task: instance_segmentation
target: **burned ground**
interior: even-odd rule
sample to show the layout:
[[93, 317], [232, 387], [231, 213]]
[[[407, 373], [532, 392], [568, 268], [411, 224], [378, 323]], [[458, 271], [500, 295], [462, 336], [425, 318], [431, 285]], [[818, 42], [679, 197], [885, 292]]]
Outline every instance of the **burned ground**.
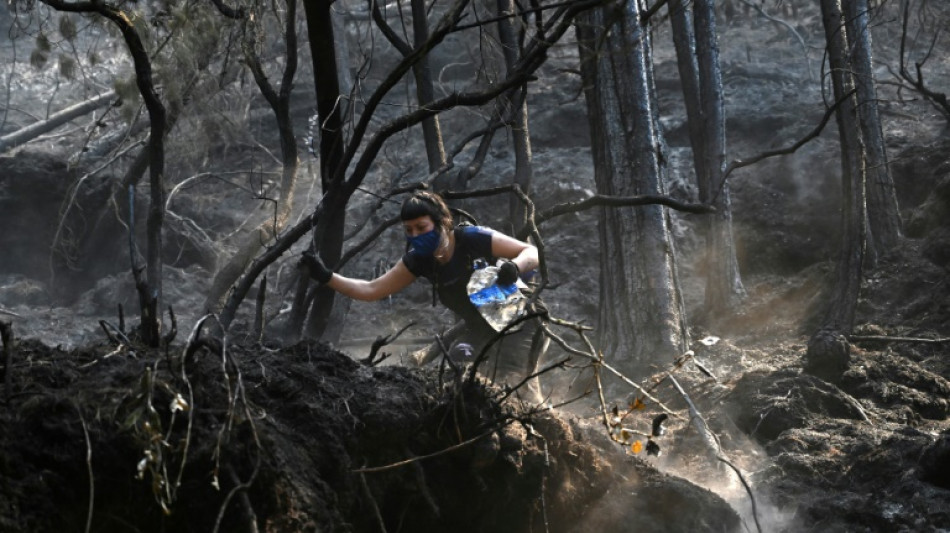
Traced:
[[[0, 501], [0, 531], [81, 531], [88, 520], [93, 531], [585, 531], [590, 520], [632, 520], [650, 529], [734, 531], [739, 519], [722, 499], [681, 479], [662, 474], [642, 460], [604, 453], [604, 438], [565, 418], [497, 401], [503, 391], [482, 382], [395, 366], [369, 367], [320, 344], [304, 343], [283, 349], [232, 346], [222, 353], [218, 344], [192, 351], [182, 369], [182, 352], [117, 351], [106, 345], [70, 351], [49, 348], [32, 340], [17, 345], [5, 404], [0, 413]], [[621, 512], [596, 507], [607, 494], [617, 498], [634, 487], [639, 494]]]

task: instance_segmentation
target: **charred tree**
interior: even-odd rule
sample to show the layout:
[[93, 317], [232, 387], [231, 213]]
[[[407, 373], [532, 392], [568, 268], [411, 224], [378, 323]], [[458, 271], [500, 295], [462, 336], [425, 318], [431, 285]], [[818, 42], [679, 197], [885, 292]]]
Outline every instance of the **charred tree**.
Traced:
[[[446, 157], [438, 115], [434, 115], [422, 121], [422, 126], [429, 168], [429, 172], [433, 172], [445, 165]], [[435, 100], [430, 59], [427, 54], [419, 60], [413, 67], [413, 71], [416, 81], [417, 98], [420, 107], [426, 106]], [[411, 0], [413, 37], [415, 47], [423, 46], [428, 40], [429, 35], [426, 4], [425, 0]]]
[[[596, 184], [600, 194], [615, 196], [661, 195], [665, 188], [661, 178], [665, 160], [661, 133], [656, 126], [656, 100], [652, 79], [652, 57], [649, 46], [649, 34], [641, 24], [641, 11], [638, 2], [626, 2], [622, 10], [596, 8], [578, 20], [577, 31], [581, 57], [581, 66], [591, 130]], [[682, 302], [677, 279], [667, 210], [657, 204], [630, 210], [610, 209], [601, 211], [598, 229], [601, 243], [600, 302], [598, 333], [604, 353], [617, 360], [630, 375], [643, 375], [647, 370], [646, 364], [658, 358], [673, 357], [684, 349], [687, 338]]]
[[263, 17], [262, 13], [255, 12], [243, 20], [245, 36], [243, 51], [246, 64], [251, 71], [260, 90], [275, 114], [280, 140], [282, 169], [280, 187], [280, 199], [275, 203], [273, 216], [248, 233], [226, 264], [216, 272], [204, 309], [220, 311], [227, 291], [240, 276], [246, 267], [265, 245], [273, 240], [285, 226], [291, 213], [299, 163], [298, 149], [290, 114], [290, 100], [293, 83], [297, 68], [297, 43], [296, 24], [297, 0], [288, 0], [287, 4], [284, 37], [286, 45], [286, 60], [279, 87], [276, 91], [268, 79], [257, 51], [262, 38], [257, 31], [257, 26]]
[[876, 255], [881, 255], [894, 248], [900, 240], [902, 231], [900, 213], [893, 180], [891, 176], [879, 111], [875, 82], [873, 77], [871, 32], [869, 26], [869, 6], [867, 0], [845, 0], [847, 31], [852, 52], [849, 57], [858, 101], [858, 112], [866, 153], [868, 218], [870, 238], [869, 246], [873, 246]]
[[711, 0], [697, 0], [693, 3], [694, 17], [683, 0], [676, 0], [670, 4], [674, 41], [687, 111], [688, 127], [700, 200], [716, 207], [716, 213], [708, 218], [705, 228], [706, 248], [705, 254], [706, 280], [704, 309], [706, 317], [715, 317], [730, 313], [745, 294], [738, 267], [732, 229], [731, 199], [728, 184], [724, 178], [726, 143], [722, 81], [714, 5]]
[[731, 312], [745, 293], [740, 277], [733, 238], [731, 204], [729, 185], [724, 179], [726, 143], [722, 82], [714, 4], [712, 0], [696, 0], [694, 4], [697, 48], [704, 138], [708, 146], [703, 150], [704, 164], [698, 176], [701, 202], [710, 202], [716, 209], [716, 213], [708, 217], [707, 252], [708, 272], [706, 280], [705, 310], [708, 317]]
[[836, 112], [841, 154], [842, 175], [841, 184], [842, 198], [839, 254], [830, 293], [828, 297], [829, 305], [819, 330], [810, 340], [806, 357], [806, 369], [824, 378], [834, 379], [847, 367], [848, 349], [841, 349], [843, 336], [849, 334], [853, 328], [863, 271], [867, 240], [866, 173], [865, 144], [862, 138], [857, 98], [848, 60], [849, 43], [841, 0], [820, 0], [832, 84], [836, 99], [842, 102]]
[[[371, 8], [374, 21], [383, 34], [404, 58], [410, 56], [414, 49], [424, 45], [429, 39], [429, 27], [425, 0], [411, 0], [411, 17], [413, 32], [413, 46], [402, 39], [389, 25], [377, 2], [373, 2]], [[427, 157], [429, 172], [434, 172], [446, 164], [446, 155], [438, 115], [434, 115], [422, 121], [423, 135]], [[435, 99], [430, 60], [426, 54], [413, 65], [412, 70], [415, 82], [418, 105], [423, 108]]]
[[[525, 194], [529, 194], [533, 177], [532, 156], [528, 118], [527, 95], [527, 83], [504, 96], [502, 104], [509, 112], [501, 115], [511, 115], [511, 129], [515, 160], [515, 172], [513, 182], [519, 186]], [[514, 0], [497, 0], [497, 11], [501, 19], [498, 23], [499, 38], [503, 54], [506, 73], [516, 68], [521, 46], [516, 24], [515, 13], [516, 5]], [[509, 206], [509, 219], [512, 225], [511, 232], [519, 230], [526, 222], [526, 213], [523, 202], [512, 195]]]
[[87, 2], [67, 2], [60, 0], [42, 0], [53, 9], [66, 12], [95, 13], [109, 20], [118, 28], [129, 50], [134, 64], [136, 83], [149, 115], [150, 123], [149, 150], [150, 191], [147, 221], [147, 241], [145, 277], [141, 277], [141, 269], [133, 266], [140, 303], [143, 342], [150, 346], [158, 346], [162, 340], [162, 322], [161, 318], [162, 300], [162, 227], [164, 220], [165, 196], [164, 179], [166, 110], [156, 90], [152, 77], [151, 58], [129, 14], [114, 6], [99, 1]]
[[[341, 257], [344, 238], [345, 208], [348, 197], [342, 199], [344, 143], [343, 121], [340, 105], [341, 96], [336, 59], [335, 39], [329, 2], [308, 1], [304, 3], [316, 90], [317, 109], [320, 126], [319, 146], [321, 181], [327, 205], [320, 219], [320, 231], [315, 233], [311, 246], [328, 265], [335, 265]], [[335, 292], [325, 287], [317, 286], [313, 295], [308, 298], [310, 281], [302, 277], [298, 284], [290, 319], [290, 335], [299, 335], [305, 326], [308, 335], [319, 338], [326, 327], [335, 299]]]

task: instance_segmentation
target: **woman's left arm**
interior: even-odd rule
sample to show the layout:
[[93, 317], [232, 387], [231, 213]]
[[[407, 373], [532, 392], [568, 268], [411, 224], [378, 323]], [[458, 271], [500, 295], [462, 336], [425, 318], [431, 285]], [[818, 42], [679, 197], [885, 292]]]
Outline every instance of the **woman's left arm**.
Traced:
[[508, 259], [512, 261], [517, 265], [520, 272], [525, 273], [537, 268], [539, 264], [538, 251], [534, 245], [511, 237], [496, 231], [492, 232], [492, 254], [496, 257]]

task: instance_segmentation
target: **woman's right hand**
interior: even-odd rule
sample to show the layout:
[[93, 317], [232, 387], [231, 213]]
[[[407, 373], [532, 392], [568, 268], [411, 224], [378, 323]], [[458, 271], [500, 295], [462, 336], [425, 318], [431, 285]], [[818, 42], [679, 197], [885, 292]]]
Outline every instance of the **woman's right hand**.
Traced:
[[321, 259], [309, 250], [303, 252], [303, 253], [297, 267], [303, 266], [307, 268], [310, 276], [314, 279], [322, 284], [328, 283], [332, 277], [333, 273], [330, 269], [325, 266]]

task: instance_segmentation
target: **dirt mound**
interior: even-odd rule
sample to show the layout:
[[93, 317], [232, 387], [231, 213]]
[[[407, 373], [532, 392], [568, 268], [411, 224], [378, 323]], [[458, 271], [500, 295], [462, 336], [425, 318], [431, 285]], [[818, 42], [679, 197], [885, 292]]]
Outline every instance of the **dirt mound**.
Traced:
[[498, 401], [505, 392], [480, 381], [392, 366], [367, 366], [321, 344], [303, 343], [285, 348], [226, 346], [212, 340], [162, 353], [101, 345], [67, 352], [27, 340], [17, 346], [0, 419], [0, 531], [61, 531], [88, 528], [93, 531], [589, 531], [590, 523], [638, 523], [643, 527], [675, 531], [738, 530], [738, 517], [720, 498], [681, 479], [663, 475], [644, 462], [603, 448], [605, 438], [549, 413], [531, 413], [519, 405]]
[[947, 416], [948, 381], [892, 350], [867, 351], [853, 345], [851, 362], [838, 387], [790, 367], [774, 371], [749, 372], [740, 379], [725, 399], [726, 408], [742, 431], [763, 444], [773, 463], [753, 477], [759, 490], [772, 495], [778, 505], [796, 508], [800, 525], [808, 530], [852, 531], [859, 526], [875, 531], [928, 530], [945, 527], [950, 517], [950, 493], [940, 484], [950, 460], [947, 450], [947, 435], [936, 437]]

